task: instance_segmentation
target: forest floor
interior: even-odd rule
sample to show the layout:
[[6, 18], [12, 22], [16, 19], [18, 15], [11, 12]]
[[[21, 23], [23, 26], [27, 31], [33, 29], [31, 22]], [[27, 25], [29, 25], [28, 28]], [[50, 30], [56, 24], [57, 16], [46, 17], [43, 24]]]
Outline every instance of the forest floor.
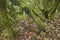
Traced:
[[[49, 22], [45, 22], [43, 23], [47, 26], [46, 27], [45, 26], [46, 30], [44, 33], [39, 26], [35, 24], [31, 18], [29, 18], [25, 20], [23, 20], [19, 19], [14, 25], [15, 30], [16, 32], [15, 33], [14, 40], [60, 40], [60, 12], [56, 14], [54, 21], [53, 20], [50, 24]], [[1, 39], [0, 37], [0, 40], [4, 40], [6, 39]]]
[[[31, 18], [29, 18], [25, 20], [21, 20], [21, 23], [24, 29], [19, 35], [19, 32], [16, 33], [15, 38], [14, 40], [60, 40], [60, 13], [59, 15], [57, 12], [56, 17], [52, 23], [50, 24], [49, 22], [44, 24], [46, 24], [46, 32], [44, 32], [39, 29], [42, 29], [38, 27], [40, 26], [38, 26], [33, 22]], [[40, 33], [40, 31], [41, 31], [41, 32]]]

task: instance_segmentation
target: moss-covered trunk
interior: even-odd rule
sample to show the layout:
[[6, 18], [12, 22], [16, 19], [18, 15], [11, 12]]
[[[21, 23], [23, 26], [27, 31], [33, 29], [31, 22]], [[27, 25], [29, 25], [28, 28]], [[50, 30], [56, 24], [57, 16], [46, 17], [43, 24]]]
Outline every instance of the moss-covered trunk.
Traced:
[[5, 35], [9, 38], [12, 38], [13, 34], [13, 30], [10, 19], [9, 18], [7, 11], [7, 0], [0, 0], [0, 14], [2, 18], [1, 26], [2, 24], [3, 26], [1, 27], [5, 27], [5, 31], [7, 35]]

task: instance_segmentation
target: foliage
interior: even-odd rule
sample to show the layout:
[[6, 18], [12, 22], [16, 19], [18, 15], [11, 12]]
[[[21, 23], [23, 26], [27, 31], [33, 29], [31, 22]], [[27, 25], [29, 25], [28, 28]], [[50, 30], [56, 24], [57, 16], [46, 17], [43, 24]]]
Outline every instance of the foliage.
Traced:
[[[46, 21], [49, 21], [54, 19], [54, 15], [56, 14], [54, 14], [56, 9], [57, 9], [58, 6], [60, 1], [58, 0], [49, 0], [51, 1], [47, 0], [39, 0], [41, 1], [37, 0], [39, 1], [35, 0], [31, 1], [33, 0], [29, 1], [29, 0], [24, 1], [26, 0], [22, 0], [18, 1], [20, 0], [13, 1], [11, 0], [11, 1], [13, 4], [18, 6], [22, 8], [22, 11], [26, 11], [24, 12], [29, 15], [29, 17], [30, 15], [32, 19], [40, 26], [42, 27], [40, 28], [43, 28], [44, 30], [45, 26], [43, 23], [37, 20], [36, 21], [36, 17], [38, 17]], [[19, 3], [21, 5], [17, 5]], [[44, 26], [41, 25], [43, 24]], [[16, 1], [16, 4], [15, 3]], [[35, 6], [32, 6], [33, 5]], [[53, 6], [54, 6], [54, 7], [53, 8]], [[37, 10], [36, 11], [36, 9], [37, 9]]]
[[[12, 24], [13, 21], [16, 20], [16, 16], [19, 15], [23, 18], [25, 18], [23, 17], [27, 18], [29, 16], [30, 17], [31, 17], [36, 24], [42, 28], [42, 30], [45, 30], [45, 24], [43, 22], [39, 21], [39, 18], [43, 20], [48, 22], [49, 20], [49, 22], [54, 19], [55, 13], [56, 10], [59, 5], [60, 1], [60, 0], [0, 0], [0, 19], [1, 17], [0, 22], [0, 27], [3, 28], [4, 28], [5, 32], [9, 33], [8, 34], [8, 37], [11, 38], [14, 36], [14, 32]], [[21, 16], [22, 15], [24, 16]], [[25, 17], [25, 16], [26, 16], [27, 17]], [[27, 15], [28, 15], [28, 16], [27, 16]]]

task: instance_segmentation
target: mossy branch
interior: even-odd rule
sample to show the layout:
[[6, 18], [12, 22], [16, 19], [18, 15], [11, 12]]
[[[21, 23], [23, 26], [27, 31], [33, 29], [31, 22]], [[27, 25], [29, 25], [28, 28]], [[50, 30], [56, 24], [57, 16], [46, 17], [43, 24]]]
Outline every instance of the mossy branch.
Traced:
[[[44, 23], [38, 20], [37, 16], [33, 12], [31, 8], [25, 7], [25, 9], [27, 9], [25, 10], [26, 13], [29, 14], [30, 17], [33, 19], [34, 22], [42, 28], [42, 30], [45, 30], [45, 24]], [[26, 10], [28, 10], [26, 11]]]

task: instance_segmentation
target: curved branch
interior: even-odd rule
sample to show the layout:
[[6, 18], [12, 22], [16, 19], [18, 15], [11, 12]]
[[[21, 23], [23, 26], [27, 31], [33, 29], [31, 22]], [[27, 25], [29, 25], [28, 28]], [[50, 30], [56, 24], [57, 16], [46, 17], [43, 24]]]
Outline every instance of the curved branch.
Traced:
[[29, 13], [29, 15], [37, 25], [38, 25], [43, 29], [41, 30], [45, 30], [45, 24], [39, 21], [35, 14], [33, 12], [31, 8], [25, 7], [26, 10], [25, 11], [28, 15]]

